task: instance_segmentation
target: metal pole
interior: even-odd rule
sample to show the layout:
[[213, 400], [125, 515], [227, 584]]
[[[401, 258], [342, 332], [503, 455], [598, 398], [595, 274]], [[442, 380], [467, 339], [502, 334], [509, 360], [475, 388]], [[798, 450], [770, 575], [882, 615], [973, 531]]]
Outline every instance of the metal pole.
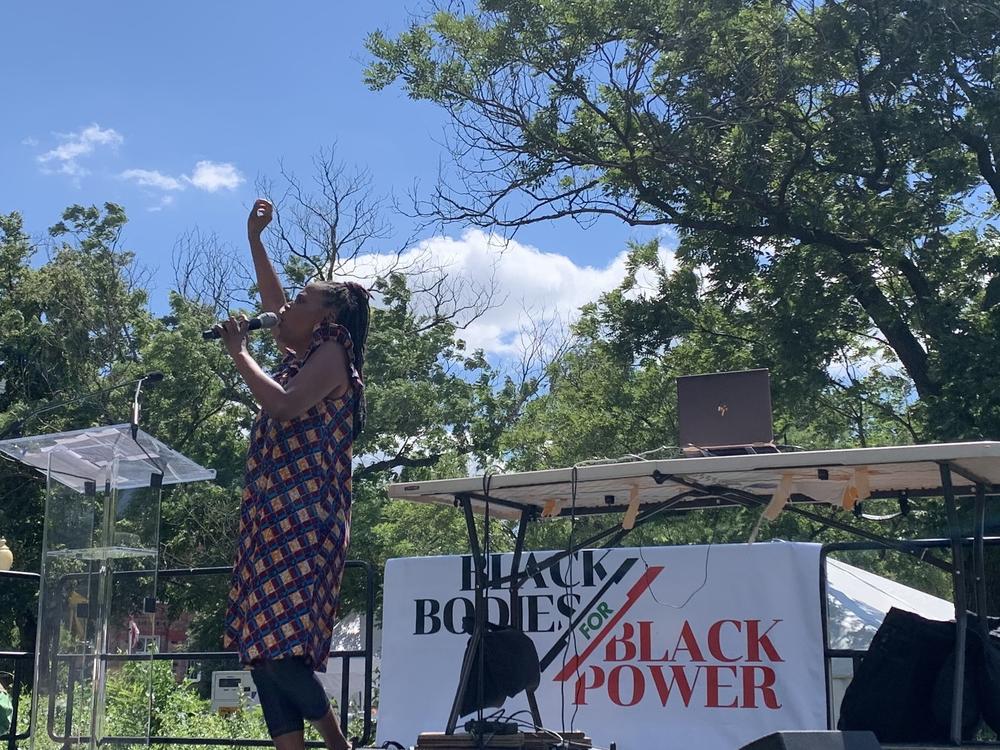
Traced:
[[[83, 738], [74, 737], [73, 726], [73, 714], [75, 694], [74, 682], [75, 670], [75, 661], [71, 659], [67, 665], [68, 672], [67, 681], [67, 693], [65, 713], [64, 735], [62, 739], [64, 740], [63, 748], [69, 748]], [[54, 700], [50, 698], [50, 705], [54, 705]]]
[[[485, 736], [482, 730], [484, 715], [483, 709], [484, 703], [485, 662], [486, 643], [485, 639], [487, 622], [488, 592], [490, 584], [490, 506], [488, 498], [484, 506], [484, 521], [483, 538], [484, 542], [483, 557], [483, 577], [476, 579], [483, 585], [477, 586], [475, 601], [475, 627], [481, 632], [477, 644], [478, 667], [476, 688], [477, 694], [477, 719], [479, 723], [480, 731], [476, 732], [477, 741], [476, 746], [478, 750], [485, 750]], [[483, 480], [488, 483], [488, 479]]]
[[973, 554], [975, 585], [975, 591], [980, 634], [983, 638], [983, 644], [988, 643], [989, 634], [987, 595], [985, 572], [984, 534], [985, 528], [985, 502], [986, 488], [980, 484], [976, 488], [974, 520], [974, 532]]
[[475, 570], [476, 585], [474, 626], [463, 659], [459, 682], [446, 728], [445, 734], [451, 735], [455, 733], [462, 703], [477, 652], [482, 638], [482, 628], [479, 613], [481, 609], [481, 599], [484, 595], [485, 577], [485, 565], [479, 545], [477, 529], [473, 515], [470, 496], [464, 495], [458, 498], [463, 508]]
[[11, 706], [12, 710], [11, 715], [11, 719], [8, 736], [8, 750], [17, 750], [17, 733], [20, 689], [23, 678], [21, 672], [23, 668], [22, 663], [23, 659], [15, 659], [12, 684]]
[[521, 558], [525, 541], [526, 530], [531, 517], [531, 511], [526, 508], [522, 512], [519, 522], [509, 577], [511, 583], [510, 590], [510, 623], [512, 627], [522, 631], [519, 591], [522, 581], [519, 574]]
[[340, 705], [339, 720], [342, 733], [346, 738], [348, 731], [348, 707], [350, 700], [350, 657], [344, 655], [341, 659], [341, 692], [339, 701]]
[[[149, 492], [155, 493], [154, 528], [152, 543], [153, 554], [152, 597], [152, 611], [151, 615], [152, 633], [156, 632], [156, 613], [159, 594], [158, 586], [160, 529], [160, 525], [162, 501], [162, 473], [154, 473], [150, 475]], [[152, 721], [154, 709], [154, 691], [153, 687], [154, 663], [150, 655], [147, 671], [146, 747], [150, 746], [149, 739], [153, 728]], [[141, 386], [141, 380], [136, 389], [136, 405], [134, 413], [136, 420], [138, 416], [138, 397]], [[134, 422], [133, 434], [137, 429], [137, 422]], [[166, 650], [170, 649], [169, 641], [166, 646]]]
[[374, 573], [370, 564], [364, 563], [364, 567], [366, 578], [366, 598], [367, 608], [365, 628], [365, 673], [364, 680], [365, 690], [363, 703], [364, 709], [363, 735], [358, 743], [363, 746], [369, 744], [372, 740], [371, 734], [372, 728], [372, 705], [373, 653], [374, 649], [373, 636], [375, 601]]
[[956, 615], [955, 660], [953, 676], [952, 709], [950, 727], [950, 741], [957, 745], [961, 744], [962, 736], [962, 707], [963, 709], [967, 626], [967, 608], [965, 586], [963, 576], [964, 562], [956, 503], [952, 485], [950, 467], [948, 463], [941, 463], [939, 467], [951, 542], [952, 554], [952, 577]]
[[828, 729], [834, 729], [833, 720], [833, 708], [831, 704], [831, 669], [829, 649], [829, 632], [827, 592], [827, 550], [825, 546], [821, 548], [819, 576], [821, 621], [821, 629], [823, 644], [823, 657], [827, 721]]
[[[523, 630], [521, 619], [521, 602], [519, 594], [519, 590], [523, 580], [520, 575], [520, 562], [523, 550], [527, 528], [533, 514], [532, 510], [525, 508], [522, 512], [519, 522], [511, 568], [509, 576], [511, 582], [510, 593], [510, 612], [511, 626], [522, 632]], [[534, 725], [537, 730], [543, 725], [534, 690], [530, 688], [525, 690], [527, 700]]]

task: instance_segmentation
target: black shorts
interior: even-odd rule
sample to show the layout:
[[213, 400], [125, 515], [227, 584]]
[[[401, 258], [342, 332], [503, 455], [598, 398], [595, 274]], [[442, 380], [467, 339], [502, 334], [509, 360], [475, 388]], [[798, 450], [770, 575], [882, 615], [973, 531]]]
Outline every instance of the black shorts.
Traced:
[[285, 734], [304, 730], [304, 720], [315, 721], [323, 718], [331, 708], [325, 692], [314, 671], [303, 657], [289, 657], [276, 660], [259, 661], [251, 666], [251, 672], [269, 733], [272, 738]]

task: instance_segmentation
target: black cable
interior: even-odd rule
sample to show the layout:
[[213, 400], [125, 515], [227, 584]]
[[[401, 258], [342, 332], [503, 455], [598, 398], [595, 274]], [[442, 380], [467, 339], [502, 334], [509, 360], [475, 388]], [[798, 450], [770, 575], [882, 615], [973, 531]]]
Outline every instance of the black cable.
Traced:
[[139, 440], [137, 436], [133, 435], [133, 441], [140, 449], [146, 457], [147, 459], [161, 475], [165, 475], [165, 471], [164, 467], [160, 461], [158, 461], [152, 456], [149, 453]]
[[[716, 541], [717, 527], [713, 527], [713, 531], [712, 536], [707, 546], [705, 555], [703, 579], [700, 585], [692, 591], [686, 599], [681, 604], [677, 605], [661, 602], [657, 598], [652, 586], [649, 587], [650, 594], [655, 602], [660, 606], [675, 609], [682, 609], [707, 585], [708, 579], [709, 564], [712, 548]], [[650, 567], [643, 554], [643, 545], [639, 545], [638, 549], [640, 558], [647, 572]]]
[[[517, 719], [518, 715], [526, 714], [530, 715], [530, 709], [522, 709], [505, 717], [504, 716], [505, 720], [512, 721], [516, 723], [529, 724], [531, 723], [521, 720]], [[500, 711], [503, 713], [503, 710]]]
[[[559, 733], [554, 730], [532, 724], [532, 723], [520, 720], [514, 720], [518, 726], [531, 728], [534, 731], [544, 733], [556, 738], [560, 747], [572, 746], [583, 747], [582, 743], [577, 743], [572, 740], [568, 740]], [[590, 745], [588, 750], [601, 750], [599, 746]], [[513, 718], [513, 714], [512, 716], [507, 718]]]
[[544, 733], [553, 736], [561, 746], [565, 741], [564, 737], [559, 733], [554, 730], [548, 729], [542, 726], [537, 726], [531, 722], [515, 719], [513, 719], [514, 714], [510, 717], [519, 727], [526, 728], [530, 728], [534, 731]]
[[[490, 586], [490, 540], [489, 493], [491, 488], [492, 474], [487, 470], [483, 473], [484, 519], [484, 528], [482, 558], [484, 569], [482, 575], [476, 578], [485, 589], [481, 598], [477, 597], [477, 605], [481, 604], [485, 608], [485, 612], [476, 614], [477, 621], [482, 620], [484, 629], [477, 644], [478, 658], [478, 672], [477, 701], [480, 705], [477, 714], [480, 724], [484, 722], [482, 702], [484, 690], [485, 672], [486, 630], [489, 626], [488, 597]], [[488, 740], [477, 742], [477, 747], [484, 748], [492, 738], [492, 734]], [[482, 735], [478, 738], [482, 741]]]

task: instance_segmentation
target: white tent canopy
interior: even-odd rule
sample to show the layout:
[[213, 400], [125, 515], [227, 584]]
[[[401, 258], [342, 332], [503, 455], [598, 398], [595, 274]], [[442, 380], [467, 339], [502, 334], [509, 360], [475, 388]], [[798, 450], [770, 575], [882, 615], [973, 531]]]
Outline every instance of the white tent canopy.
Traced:
[[828, 641], [829, 648], [841, 650], [866, 650], [889, 609], [893, 607], [913, 612], [931, 620], [949, 621], [955, 617], [953, 603], [856, 567], [828, 557], [826, 561]]

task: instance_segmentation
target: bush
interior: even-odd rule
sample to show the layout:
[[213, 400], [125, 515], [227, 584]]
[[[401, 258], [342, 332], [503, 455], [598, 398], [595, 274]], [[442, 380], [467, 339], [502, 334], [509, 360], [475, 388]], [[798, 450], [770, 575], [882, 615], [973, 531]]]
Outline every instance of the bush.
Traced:
[[[164, 737], [203, 737], [224, 740], [242, 738], [267, 739], [268, 736], [261, 709], [256, 707], [223, 715], [211, 712], [211, 701], [200, 696], [194, 683], [184, 681], [178, 684], [175, 680], [170, 661], [157, 661], [150, 663], [130, 662], [108, 677], [106, 695], [105, 735], [146, 737], [147, 723], [149, 736]], [[167, 746], [160, 747], [175, 747], [179, 750], [190, 750], [189, 746]], [[147, 690], [152, 687], [152, 699], [147, 702]], [[232, 747], [225, 742], [216, 747], [220, 749]]]

